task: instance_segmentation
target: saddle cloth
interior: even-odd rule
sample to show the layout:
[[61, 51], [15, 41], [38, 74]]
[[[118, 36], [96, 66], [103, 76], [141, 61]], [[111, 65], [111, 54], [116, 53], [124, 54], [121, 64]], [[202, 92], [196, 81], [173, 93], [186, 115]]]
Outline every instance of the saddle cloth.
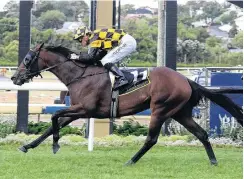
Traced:
[[[119, 95], [126, 94], [127, 94], [145, 86], [150, 83], [149, 76], [149, 68], [140, 68], [136, 69], [120, 70], [122, 71], [129, 82], [128, 84], [119, 88]], [[109, 75], [111, 80], [112, 87], [114, 86], [115, 80], [115, 76], [110, 71]]]

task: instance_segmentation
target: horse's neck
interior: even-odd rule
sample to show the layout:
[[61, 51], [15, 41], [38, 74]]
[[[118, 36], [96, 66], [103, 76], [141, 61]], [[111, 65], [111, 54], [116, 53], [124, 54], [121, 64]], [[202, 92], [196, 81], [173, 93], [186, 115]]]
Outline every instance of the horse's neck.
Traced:
[[96, 66], [92, 65], [85, 67], [81, 67], [78, 63], [77, 65], [72, 62], [73, 61], [68, 61], [50, 71], [62, 82], [66, 85], [71, 83], [72, 82], [76, 79], [77, 79], [91, 75], [95, 75], [100, 73], [105, 72], [105, 71], [104, 67]]

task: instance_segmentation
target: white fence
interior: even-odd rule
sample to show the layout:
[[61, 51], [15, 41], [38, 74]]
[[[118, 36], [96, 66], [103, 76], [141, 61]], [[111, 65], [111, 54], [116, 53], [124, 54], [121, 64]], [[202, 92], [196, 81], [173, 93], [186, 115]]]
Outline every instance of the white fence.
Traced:
[[[66, 86], [63, 83], [59, 82], [54, 82], [56, 83], [50, 82], [33, 82], [24, 84], [21, 86], [15, 85], [11, 82], [13, 81], [6, 81], [8, 82], [3, 81], [5, 82], [0, 82], [0, 90], [8, 90], [8, 91], [12, 90], [29, 91], [66, 91], [68, 90]], [[225, 87], [219, 87], [205, 86], [206, 88], [211, 89], [222, 89]]]
[[6, 69], [11, 72], [13, 70], [15, 70], [19, 67], [7, 67], [9, 66], [3, 67], [5, 66], [1, 67], [0, 65], [0, 69]]
[[32, 82], [23, 84], [22, 86], [14, 85], [12, 81], [2, 81], [4, 82], [0, 82], [0, 90], [22, 90], [39, 91], [67, 91], [67, 88], [63, 83], [59, 82]]
[[[205, 68], [209, 70], [243, 70], [243, 67], [241, 66], [237, 66], [239, 67], [177, 67], [177, 71], [180, 70], [178, 71], [183, 70], [200, 70]], [[5, 66], [0, 66], [0, 69], [7, 69], [8, 71], [15, 70], [19, 67], [12, 67], [8, 66], [4, 67]], [[125, 67], [129, 69], [132, 68], [143, 68], [141, 67]]]

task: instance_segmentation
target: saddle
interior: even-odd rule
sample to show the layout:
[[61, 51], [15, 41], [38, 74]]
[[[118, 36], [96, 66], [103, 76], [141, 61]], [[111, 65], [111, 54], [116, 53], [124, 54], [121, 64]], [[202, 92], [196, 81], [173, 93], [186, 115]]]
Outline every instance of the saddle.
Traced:
[[[149, 76], [149, 68], [137, 68], [139, 69], [135, 69], [121, 70], [125, 76], [128, 81], [128, 84], [124, 86], [123, 86], [118, 89], [119, 95], [122, 95], [127, 94], [136, 90], [150, 83]], [[110, 72], [109, 74], [110, 76], [112, 87], [114, 86], [115, 80], [115, 76]]]
[[137, 90], [149, 84], [150, 83], [149, 76], [149, 68], [137, 68], [139, 69], [135, 69], [121, 70], [124, 74], [128, 81], [128, 84], [116, 90], [113, 89], [113, 88], [115, 81], [115, 77], [110, 71], [109, 74], [111, 80], [112, 90], [112, 97], [110, 114], [112, 122], [117, 117], [118, 103], [118, 96], [121, 95], [125, 95]]

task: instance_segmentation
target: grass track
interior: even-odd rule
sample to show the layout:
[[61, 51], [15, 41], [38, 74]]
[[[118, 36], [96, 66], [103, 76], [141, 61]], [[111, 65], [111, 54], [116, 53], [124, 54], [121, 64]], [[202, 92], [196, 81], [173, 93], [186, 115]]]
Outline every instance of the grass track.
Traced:
[[58, 179], [210, 179], [243, 179], [242, 166], [242, 149], [238, 148], [214, 148], [219, 164], [218, 166], [211, 166], [203, 147], [166, 147], [156, 146], [150, 151], [134, 166], [126, 167], [123, 165], [139, 148], [139, 146], [118, 148], [110, 147], [97, 148], [97, 146], [93, 152], [88, 152], [86, 147], [76, 146], [61, 146], [61, 150], [55, 156], [51, 152], [51, 146], [41, 146], [35, 150], [31, 150], [26, 154], [21, 153], [16, 149], [18, 145], [6, 145], [4, 146], [0, 146], [0, 178], [3, 179]]

